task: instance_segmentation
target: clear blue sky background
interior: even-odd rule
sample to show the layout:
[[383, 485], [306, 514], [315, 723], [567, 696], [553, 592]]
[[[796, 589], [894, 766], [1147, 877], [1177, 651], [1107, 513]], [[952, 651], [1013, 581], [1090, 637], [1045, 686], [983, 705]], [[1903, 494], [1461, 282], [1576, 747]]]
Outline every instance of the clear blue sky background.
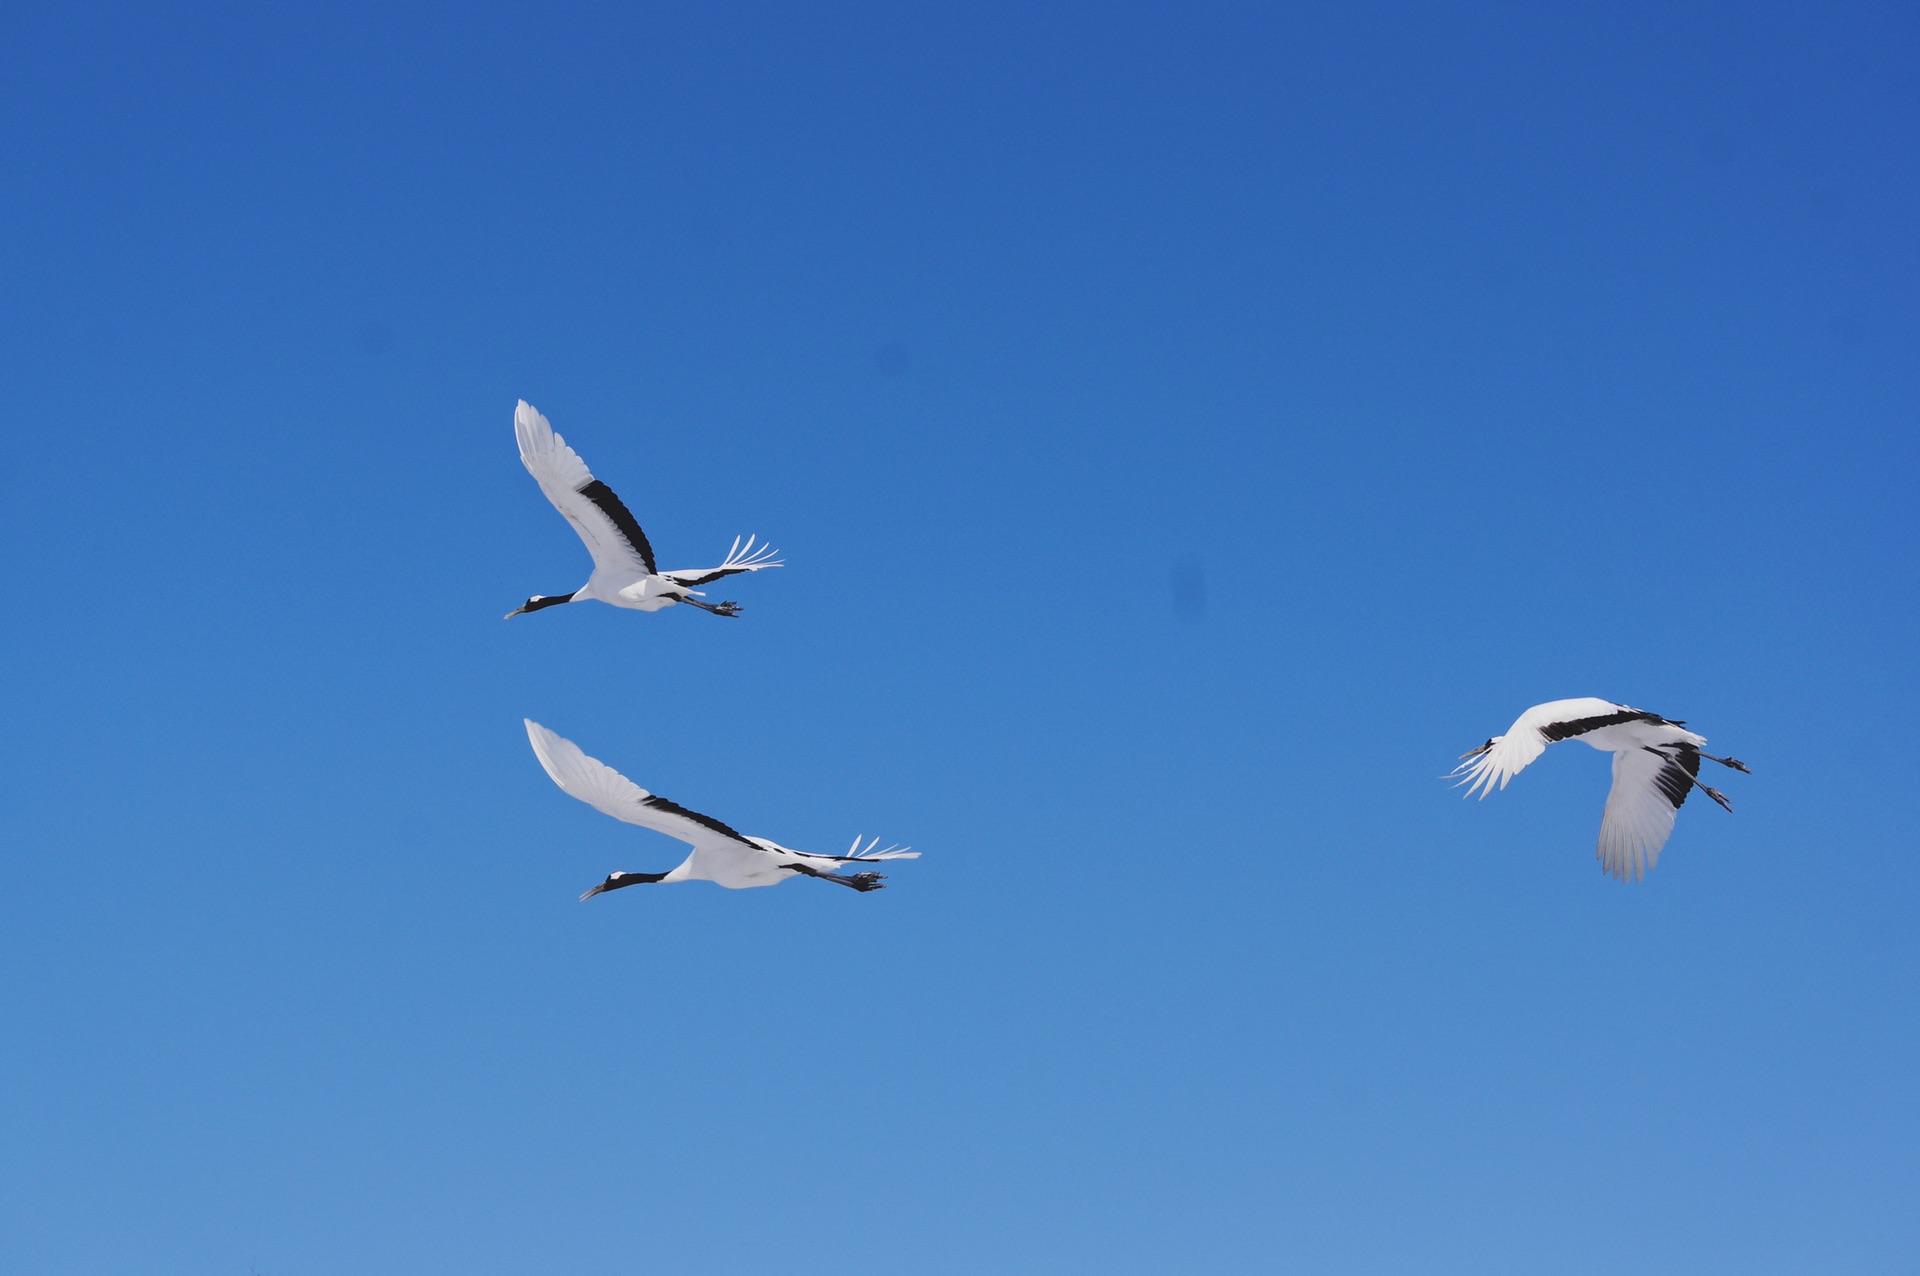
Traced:
[[[204, 1273], [1889, 1272], [1920, 1266], [1916, 419], [1920, 412], [1920, 19], [1904, 4], [1484, 5], [465, 6], [13, 5], [0, 20], [0, 374], [7, 764], [0, 772], [0, 1265], [21, 1273]], [[1688, 720], [1755, 770], [1727, 780], [1736, 814], [1690, 803], [1653, 878], [1619, 887], [1592, 860], [1607, 760], [1569, 745], [1482, 805], [1434, 778], [1535, 701], [1598, 694]], [[607, 870], [669, 867], [682, 848], [566, 799], [530, 756], [519, 719], [542, 720], [656, 791], [783, 843], [837, 851], [859, 830], [921, 847], [884, 891], [643, 889], [576, 903]], [[577, 587], [586, 556], [516, 461], [511, 410], [532, 399], [642, 517], [668, 565], [705, 565], [740, 531], [771, 535], [791, 566], [738, 584], [744, 619], [575, 607], [502, 623], [525, 595]]]

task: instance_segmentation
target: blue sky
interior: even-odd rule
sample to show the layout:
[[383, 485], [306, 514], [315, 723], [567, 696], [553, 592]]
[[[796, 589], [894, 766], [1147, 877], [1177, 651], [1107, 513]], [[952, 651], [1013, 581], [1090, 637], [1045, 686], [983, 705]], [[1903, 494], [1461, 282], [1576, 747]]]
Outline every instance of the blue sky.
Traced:
[[[1, 629], [13, 730], [0, 784], [0, 1260], [32, 1273], [1233, 1272], [1886, 1272], [1920, 1263], [1915, 610], [1920, 21], [1894, 5], [1481, 6], [528, 6], [16, 6], [1, 17], [0, 366], [13, 427], [0, 434]], [[1593, 863], [1606, 760], [1569, 746], [1481, 805], [1434, 779], [1532, 702], [1583, 694], [1684, 718], [1755, 770], [1728, 782], [1736, 814], [1690, 803], [1654, 876], [1621, 888]], [[656, 791], [787, 845], [837, 851], [858, 831], [922, 848], [881, 893], [683, 887], [574, 899], [609, 870], [669, 867], [679, 844], [607, 820], [555, 790], [528, 751], [520, 718], [543, 721]], [[705, 565], [738, 532], [771, 536], [791, 566], [741, 582], [742, 620], [582, 606], [501, 622], [520, 599], [581, 584], [587, 560], [515, 459], [515, 398], [533, 400], [641, 517], [668, 565]]]

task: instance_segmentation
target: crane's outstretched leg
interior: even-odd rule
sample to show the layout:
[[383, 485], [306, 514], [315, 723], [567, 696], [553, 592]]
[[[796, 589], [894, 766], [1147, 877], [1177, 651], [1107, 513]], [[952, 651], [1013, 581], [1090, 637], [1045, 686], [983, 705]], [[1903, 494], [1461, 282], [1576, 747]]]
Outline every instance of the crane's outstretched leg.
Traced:
[[1743, 763], [1736, 759], [1719, 757], [1700, 753], [1701, 757], [1706, 758], [1743, 773], [1752, 774], [1749, 768]]
[[1693, 784], [1704, 792], [1713, 800], [1724, 809], [1731, 812], [1733, 809], [1729, 799], [1721, 792], [1700, 782], [1694, 777]]
[[740, 605], [734, 601], [726, 601], [716, 604], [711, 604], [690, 595], [683, 595], [678, 598], [680, 602], [689, 604], [716, 615], [731, 617], [739, 615], [741, 610]]
[[[1680, 771], [1687, 776], [1693, 786], [1699, 788], [1724, 809], [1730, 812], [1733, 810], [1730, 802], [1723, 793], [1701, 782], [1683, 767]], [[1659, 749], [1648, 747], [1648, 751], [1653, 752], [1671, 761], [1675, 760], [1675, 755], [1666, 753]], [[1723, 761], [1715, 757], [1714, 761]], [[1739, 767], [1743, 772], [1747, 768]]]
[[865, 871], [850, 875], [842, 875], [822, 871], [800, 864], [786, 864], [784, 868], [817, 878], [834, 882], [862, 892], [883, 889], [882, 882], [885, 875], [872, 871]]

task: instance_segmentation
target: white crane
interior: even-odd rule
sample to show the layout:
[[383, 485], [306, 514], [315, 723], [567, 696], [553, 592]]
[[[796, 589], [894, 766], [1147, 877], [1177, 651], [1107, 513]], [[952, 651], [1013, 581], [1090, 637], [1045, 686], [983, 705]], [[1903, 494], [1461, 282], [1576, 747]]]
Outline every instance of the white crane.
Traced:
[[619, 820], [657, 831], [690, 844], [694, 850], [681, 865], [665, 873], [615, 872], [581, 896], [583, 900], [613, 889], [639, 884], [706, 880], [731, 889], [772, 886], [798, 875], [828, 880], [862, 892], [882, 889], [883, 874], [868, 870], [845, 875], [832, 870], [844, 865], [920, 857], [906, 847], [877, 848], [877, 838], [862, 849], [859, 836], [846, 856], [821, 855], [793, 850], [761, 838], [745, 836], [721, 822], [646, 791], [605, 764], [583, 753], [575, 744], [531, 720], [524, 720], [533, 750], [551, 779], [566, 793]]
[[1736, 759], [1701, 753], [1706, 738], [1684, 729], [1684, 723], [1602, 699], [1587, 697], [1548, 702], [1526, 710], [1507, 731], [1468, 753], [1450, 775], [1483, 800], [1497, 784], [1501, 789], [1552, 743], [1572, 738], [1613, 754], [1613, 781], [1604, 810], [1596, 853], [1605, 871], [1619, 881], [1639, 881], [1653, 866], [1671, 834], [1677, 811], [1696, 786], [1723, 808], [1733, 810], [1725, 795], [1697, 780], [1701, 757], [1748, 774], [1750, 769]]
[[586, 585], [570, 594], [531, 597], [507, 618], [558, 604], [594, 599], [620, 607], [650, 612], [683, 602], [720, 616], [736, 616], [740, 609], [736, 602], [707, 603], [695, 588], [730, 575], [783, 566], [770, 547], [736, 537], [725, 562], [716, 568], [658, 572], [653, 551], [637, 520], [608, 485], [594, 478], [581, 458], [552, 429], [546, 418], [522, 399], [516, 409], [515, 428], [521, 459], [548, 499], [576, 530], [592, 557], [594, 569]]

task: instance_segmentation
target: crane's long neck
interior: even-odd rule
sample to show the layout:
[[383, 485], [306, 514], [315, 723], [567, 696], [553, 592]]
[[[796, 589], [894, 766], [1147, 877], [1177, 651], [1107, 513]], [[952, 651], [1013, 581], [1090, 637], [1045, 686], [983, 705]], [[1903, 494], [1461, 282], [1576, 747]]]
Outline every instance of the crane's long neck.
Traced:
[[634, 885], [657, 883], [667, 879], [671, 874], [635, 873], [616, 871], [601, 883], [591, 888], [580, 897], [583, 901], [612, 890]]
[[667, 873], [622, 872], [612, 874], [605, 885], [605, 889], [613, 889], [640, 884], [656, 884], [667, 878]]
[[511, 612], [506, 613], [510, 621], [517, 616], [525, 616], [530, 612], [536, 612], [545, 606], [558, 606], [562, 603], [570, 603], [585, 593], [584, 589], [577, 589], [571, 593], [537, 593], [530, 599]]

